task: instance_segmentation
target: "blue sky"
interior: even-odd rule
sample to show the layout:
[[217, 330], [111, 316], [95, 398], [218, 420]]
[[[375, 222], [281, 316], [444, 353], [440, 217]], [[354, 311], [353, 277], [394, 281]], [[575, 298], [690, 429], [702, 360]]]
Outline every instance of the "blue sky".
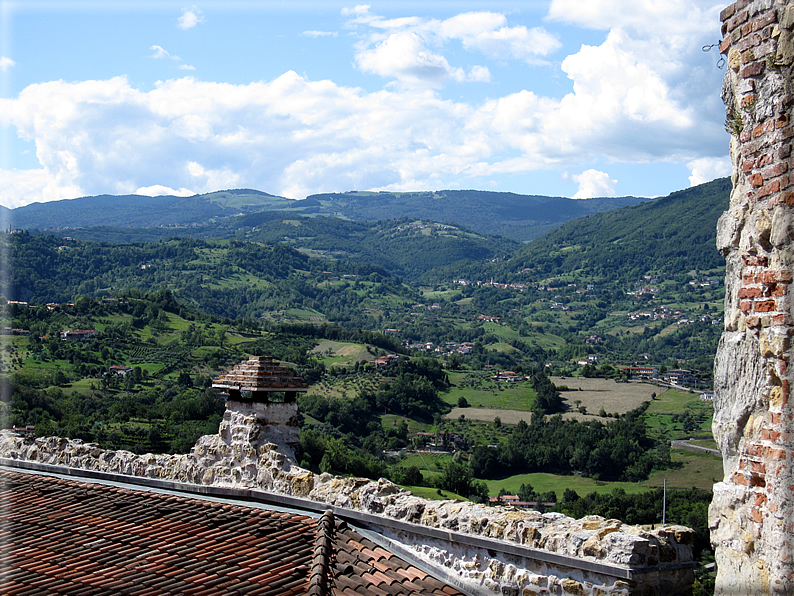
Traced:
[[349, 2], [39, 2], [0, 2], [0, 203], [8, 207], [93, 194], [194, 194], [229, 188], [253, 188], [298, 199], [322, 191], [470, 188], [573, 197], [662, 195], [730, 173], [716, 49], [704, 54], [701, 46], [719, 41], [719, 3], [696, 0], [605, 0], [374, 2], [366, 5]]

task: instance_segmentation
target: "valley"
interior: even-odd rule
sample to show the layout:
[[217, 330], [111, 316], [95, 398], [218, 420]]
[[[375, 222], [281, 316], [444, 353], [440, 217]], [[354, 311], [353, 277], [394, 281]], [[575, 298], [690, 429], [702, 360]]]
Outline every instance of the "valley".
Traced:
[[[0, 248], [10, 264], [0, 286], [5, 301], [0, 374], [12, 388], [12, 400], [2, 403], [4, 424], [43, 435], [68, 436], [136, 452], [186, 452], [200, 435], [215, 432], [224, 403], [210, 387], [213, 378], [249, 355], [270, 355], [296, 369], [311, 385], [299, 402], [302, 422], [299, 463], [312, 470], [389, 479], [429, 496], [483, 499], [507, 492], [586, 512], [605, 505], [595, 495], [654, 495], [665, 479], [671, 489], [707, 489], [719, 476], [719, 458], [671, 448], [669, 441], [692, 436], [709, 443], [712, 406], [700, 396], [711, 388], [713, 355], [722, 326], [724, 264], [713, 245], [716, 219], [725, 207], [730, 182], [719, 180], [672, 195], [576, 219], [526, 243], [473, 230], [460, 223], [410, 218], [367, 222], [285, 212], [276, 197], [258, 197], [273, 208], [188, 226], [85, 227], [61, 231], [30, 229], [0, 235]], [[78, 342], [60, 338], [70, 329], [97, 332]], [[641, 370], [654, 370], [654, 384], [637, 379]], [[339, 198], [316, 199], [324, 209]]]

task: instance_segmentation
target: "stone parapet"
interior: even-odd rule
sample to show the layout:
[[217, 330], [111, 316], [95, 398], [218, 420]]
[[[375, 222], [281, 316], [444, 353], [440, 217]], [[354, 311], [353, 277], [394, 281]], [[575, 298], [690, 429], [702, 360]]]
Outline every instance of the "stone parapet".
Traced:
[[721, 11], [723, 39], [719, 50], [728, 57], [722, 93], [726, 108], [726, 130], [731, 133], [730, 147], [733, 164], [733, 188], [729, 208], [718, 221], [717, 247], [726, 258], [726, 286], [724, 330], [715, 359], [715, 413], [713, 430], [724, 459], [724, 480], [715, 486], [710, 523], [718, 570], [716, 594], [758, 593], [789, 594], [794, 590], [791, 535], [794, 506], [792, 500], [791, 435], [794, 417], [789, 398], [792, 376], [789, 366], [794, 323], [791, 285], [794, 273], [794, 157], [790, 148], [794, 132], [791, 116], [794, 94], [792, 67], [794, 60], [794, 5], [786, 0], [739, 0]]
[[[280, 452], [277, 445], [268, 441], [277, 417], [268, 409], [278, 405], [278, 415], [290, 422], [286, 408], [295, 404], [253, 404], [261, 408], [250, 412], [251, 404], [230, 403], [218, 434], [200, 438], [188, 455], [133, 454], [126, 451], [106, 451], [95, 444], [55, 437], [41, 438], [20, 437], [9, 431], [0, 432], [0, 458], [197, 485], [256, 489], [313, 500], [312, 501], [440, 531], [432, 540], [418, 531], [379, 530], [432, 565], [441, 566], [471, 590], [523, 594], [686, 594], [691, 588], [693, 531], [678, 525], [650, 531], [594, 516], [576, 520], [560, 514], [525, 511], [509, 507], [487, 507], [467, 502], [424, 500], [384, 479], [377, 481], [312, 473], [295, 465], [291, 455]], [[445, 538], [450, 532], [483, 538], [497, 543], [463, 545], [460, 540]], [[513, 544], [538, 554], [501, 554], [505, 544]]]

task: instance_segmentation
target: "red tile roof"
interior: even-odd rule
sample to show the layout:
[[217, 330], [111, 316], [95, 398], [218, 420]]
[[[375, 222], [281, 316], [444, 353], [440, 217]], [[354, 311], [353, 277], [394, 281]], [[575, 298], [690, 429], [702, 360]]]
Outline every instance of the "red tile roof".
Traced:
[[460, 593], [360, 535], [328, 510], [319, 520], [305, 515], [121, 487], [0, 469], [0, 588], [2, 594], [130, 595], [138, 596], [182, 593], [186, 595], [249, 594], [341, 596], [365, 594], [406, 595]]

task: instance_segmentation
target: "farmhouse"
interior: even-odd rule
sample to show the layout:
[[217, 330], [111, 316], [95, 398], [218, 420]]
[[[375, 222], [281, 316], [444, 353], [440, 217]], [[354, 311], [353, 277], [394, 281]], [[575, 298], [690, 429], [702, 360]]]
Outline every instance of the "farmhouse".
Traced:
[[620, 373], [629, 375], [631, 378], [640, 379], [657, 379], [659, 374], [657, 367], [643, 366], [635, 366], [633, 367], [625, 367], [620, 369]]
[[699, 384], [699, 379], [690, 370], [680, 369], [673, 369], [664, 374], [664, 379], [671, 384], [682, 386], [689, 386]]
[[61, 340], [72, 342], [83, 341], [90, 338], [95, 336], [98, 332], [95, 330], [76, 330], [72, 331], [64, 331], [60, 333]]

